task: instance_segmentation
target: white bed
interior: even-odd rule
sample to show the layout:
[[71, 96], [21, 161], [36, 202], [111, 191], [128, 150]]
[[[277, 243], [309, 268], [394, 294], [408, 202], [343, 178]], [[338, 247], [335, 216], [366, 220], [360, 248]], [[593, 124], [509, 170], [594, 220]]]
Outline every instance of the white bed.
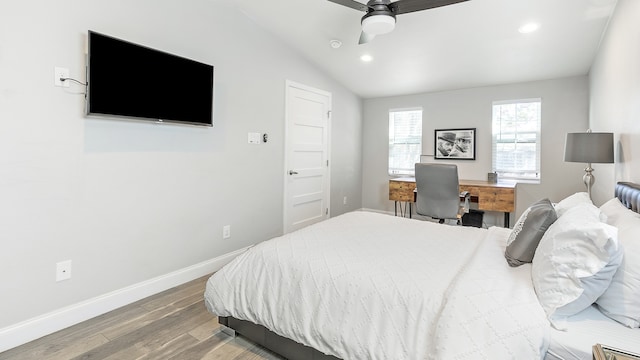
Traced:
[[[554, 329], [534, 289], [531, 263], [511, 268], [505, 259], [505, 249], [512, 230], [494, 227], [485, 229], [443, 225], [367, 212], [354, 212], [345, 214], [254, 246], [211, 277], [207, 283], [205, 303], [210, 312], [224, 319], [238, 319], [244, 323], [259, 325], [279, 338], [289, 339], [312, 349], [315, 355], [296, 355], [298, 350], [283, 354], [292, 359], [536, 359], [591, 359], [591, 346], [600, 343], [637, 352], [640, 341], [638, 329], [629, 329], [606, 317], [593, 307], [569, 318], [564, 332]], [[269, 348], [263, 334], [255, 337], [243, 329], [238, 332]]]
[[545, 349], [547, 322], [531, 285], [530, 266], [511, 269], [503, 258], [505, 240], [510, 230], [496, 227], [489, 229], [455, 227], [367, 212], [352, 212], [258, 245], [229, 264], [209, 280], [206, 293], [206, 304], [211, 312], [220, 316], [231, 316], [263, 325], [278, 334], [342, 359], [409, 359], [507, 357], [540, 358]]
[[585, 310], [571, 317], [568, 321], [568, 327], [567, 331], [551, 330], [549, 346], [545, 359], [550, 360], [562, 359], [563, 360], [573, 360], [592, 359], [591, 347], [597, 343], [605, 344], [611, 347], [617, 348], [640, 354], [640, 329], [636, 328], [628, 328], [602, 314], [594, 304]]

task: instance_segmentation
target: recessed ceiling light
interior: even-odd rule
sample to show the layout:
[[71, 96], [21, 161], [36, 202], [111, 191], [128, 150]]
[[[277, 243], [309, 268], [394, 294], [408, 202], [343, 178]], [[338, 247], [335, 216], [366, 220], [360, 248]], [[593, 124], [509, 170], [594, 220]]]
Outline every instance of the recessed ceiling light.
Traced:
[[539, 29], [539, 24], [535, 23], [527, 23], [519, 28], [518, 30], [519, 32], [524, 34], [533, 32]]
[[335, 49], [337, 49], [341, 47], [342, 46], [342, 42], [339, 40], [334, 39], [330, 41], [330, 46]]
[[362, 55], [360, 59], [364, 62], [369, 62], [373, 60], [373, 57], [371, 55], [365, 54], [363, 55]]

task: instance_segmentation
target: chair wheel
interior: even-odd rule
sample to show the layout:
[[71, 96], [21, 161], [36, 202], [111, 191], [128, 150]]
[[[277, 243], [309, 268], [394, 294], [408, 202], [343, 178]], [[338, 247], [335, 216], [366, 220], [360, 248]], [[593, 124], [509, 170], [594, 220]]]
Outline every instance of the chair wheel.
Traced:
[[443, 219], [439, 219], [438, 223], [439, 221], [439, 224], [443, 224], [445, 220]]

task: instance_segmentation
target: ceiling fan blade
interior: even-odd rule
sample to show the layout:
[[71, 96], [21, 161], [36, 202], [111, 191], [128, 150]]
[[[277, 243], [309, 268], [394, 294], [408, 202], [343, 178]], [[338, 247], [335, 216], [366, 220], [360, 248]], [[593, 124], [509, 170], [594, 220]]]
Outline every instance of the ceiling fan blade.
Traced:
[[328, 0], [328, 1], [341, 5], [357, 10], [366, 12], [368, 8], [366, 4], [363, 4], [358, 2], [354, 0]]
[[462, 2], [469, 1], [470, 0], [397, 0], [399, 1], [393, 2], [389, 5], [389, 8], [395, 15], [430, 9], [454, 4]]
[[358, 44], [361, 45], [361, 44], [365, 44], [372, 41], [375, 37], [375, 35], [366, 33], [363, 31], [362, 31], [360, 36]]

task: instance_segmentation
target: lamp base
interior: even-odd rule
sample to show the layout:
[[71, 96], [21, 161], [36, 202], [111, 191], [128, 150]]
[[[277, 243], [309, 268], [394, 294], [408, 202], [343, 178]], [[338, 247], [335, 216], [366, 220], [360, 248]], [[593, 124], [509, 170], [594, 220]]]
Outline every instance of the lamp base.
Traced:
[[591, 189], [595, 181], [595, 176], [591, 173], [595, 170], [591, 167], [591, 163], [589, 163], [587, 167], [587, 168], [584, 169], [585, 173], [583, 177], [583, 181], [587, 189], [588, 194], [590, 199], [592, 199], [591, 194]]

